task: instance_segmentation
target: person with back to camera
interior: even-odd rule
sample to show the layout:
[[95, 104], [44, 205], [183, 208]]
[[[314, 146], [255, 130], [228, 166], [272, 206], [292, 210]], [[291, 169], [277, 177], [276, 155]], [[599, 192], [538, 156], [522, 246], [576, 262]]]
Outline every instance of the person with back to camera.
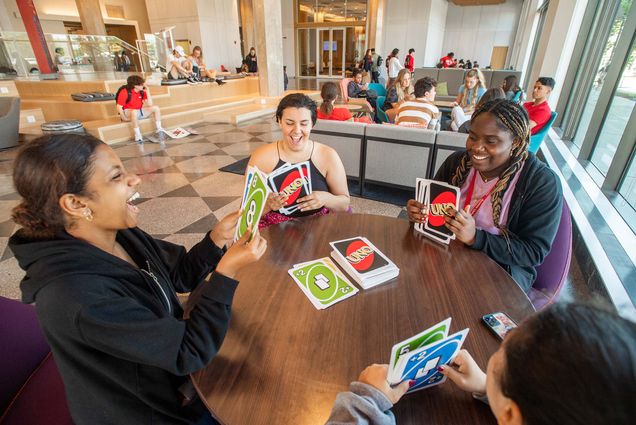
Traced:
[[348, 121], [362, 122], [371, 124], [374, 122], [367, 117], [358, 118], [354, 118], [348, 108], [344, 107], [336, 107], [334, 106], [339, 94], [339, 88], [334, 82], [328, 82], [323, 84], [321, 91], [322, 103], [318, 109], [317, 114], [317, 118], [323, 120]]
[[397, 78], [400, 71], [404, 68], [400, 62], [398, 57], [399, 49], [395, 48], [392, 52], [389, 58], [387, 58], [387, 65], [386, 63], [387, 69], [388, 79], [386, 87], [390, 87], [394, 83]]
[[[458, 387], [488, 404], [498, 424], [505, 425], [631, 425], [636, 415], [636, 324], [611, 312], [587, 305], [567, 304], [555, 304], [528, 318], [508, 334], [498, 350], [489, 359], [485, 374], [467, 350], [461, 350], [449, 366], [442, 366], [437, 369]], [[363, 424], [372, 425], [392, 425], [397, 422], [390, 408], [397, 403], [409, 388], [409, 382], [405, 381], [392, 388], [387, 383], [388, 365], [375, 364], [364, 369], [357, 382], [351, 383], [349, 391], [338, 394], [327, 425]], [[426, 423], [426, 411], [421, 411], [422, 423]]]
[[[190, 381], [188, 375], [206, 366], [218, 352], [228, 329], [233, 296], [238, 284], [234, 277], [241, 268], [258, 260], [266, 250], [267, 243], [258, 233], [248, 242], [249, 233], [225, 251], [233, 236], [240, 212], [234, 212], [225, 217], [188, 252], [181, 246], [151, 237], [137, 227], [139, 208], [134, 205], [140, 178], [126, 170], [118, 156], [108, 145], [90, 135], [61, 134], [43, 136], [24, 146], [15, 160], [13, 182], [23, 201], [13, 209], [12, 219], [22, 227], [9, 239], [9, 246], [26, 274], [20, 285], [23, 303], [35, 303], [39, 323], [49, 343], [64, 383], [71, 415], [75, 424], [215, 424], [201, 400], [195, 395], [188, 404], [184, 398]], [[177, 294], [196, 290], [201, 296], [185, 320]]]
[[[499, 87], [492, 87], [488, 89], [480, 99], [476, 106], [476, 109], [479, 109], [482, 105], [491, 100], [500, 99], [505, 99], [506, 97], [503, 90]], [[472, 121], [468, 120], [461, 125], [458, 130], [458, 133], [463, 133], [468, 134], [470, 131]]]
[[371, 70], [371, 82], [374, 83], [379, 83], [380, 67], [379, 69], [380, 64], [381, 66], [382, 58], [376, 53], [375, 48], [371, 48], [372, 59]]
[[452, 68], [457, 66], [457, 63], [454, 58], [454, 54], [453, 52], [449, 52], [446, 56], [441, 58], [440, 61], [442, 69], [443, 68]]
[[317, 119], [317, 110], [316, 103], [304, 94], [296, 93], [285, 96], [278, 105], [276, 115], [282, 134], [282, 139], [256, 149], [249, 160], [249, 165], [257, 166], [263, 173], [268, 174], [288, 163], [294, 164], [309, 161], [312, 190], [311, 194], [298, 200], [300, 209], [288, 217], [277, 212], [288, 198], [284, 195], [273, 193], [269, 195], [259, 226], [261, 228], [294, 218], [312, 215], [322, 215], [332, 212], [343, 212], [349, 209], [350, 201], [345, 170], [338, 153], [331, 147], [310, 140], [311, 130]]
[[[519, 95], [517, 94], [522, 91], [518, 84], [518, 78], [514, 75], [510, 75], [505, 77], [501, 87], [503, 90], [507, 99], [510, 100], [515, 100], [515, 97]], [[523, 97], [523, 93], [520, 94], [517, 102], [521, 101]]]
[[[556, 174], [533, 154], [528, 152], [529, 138], [529, 123], [527, 113], [519, 104], [503, 99], [497, 99], [483, 104], [473, 115], [465, 150], [451, 154], [436, 173], [434, 180], [445, 182], [460, 188], [459, 210], [446, 218], [446, 227], [456, 235], [457, 240], [474, 249], [482, 251], [506, 270], [525, 292], [529, 290], [537, 276], [536, 267], [541, 264], [550, 250], [560, 222], [562, 207], [562, 190], [560, 181]], [[412, 199], [407, 202], [407, 212], [411, 222], [425, 222], [424, 205]]]
[[404, 68], [408, 69], [412, 74], [414, 71], [414, 56], [415, 50], [416, 49], [410, 48], [408, 54], [405, 59]]
[[459, 127], [466, 121], [470, 119], [471, 115], [474, 110], [476, 105], [481, 97], [485, 92], [487, 88], [484, 81], [484, 77], [482, 73], [479, 69], [475, 69], [466, 72], [463, 85], [459, 87], [459, 92], [455, 101], [452, 105], [451, 116], [451, 122], [450, 126], [452, 131], [458, 131]]

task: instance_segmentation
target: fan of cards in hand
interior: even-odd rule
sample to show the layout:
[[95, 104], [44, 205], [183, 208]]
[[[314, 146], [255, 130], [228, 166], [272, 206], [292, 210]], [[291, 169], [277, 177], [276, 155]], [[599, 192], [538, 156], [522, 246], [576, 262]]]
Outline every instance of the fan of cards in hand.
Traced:
[[455, 239], [454, 233], [445, 226], [445, 217], [453, 214], [457, 210], [460, 196], [460, 192], [459, 188], [445, 183], [432, 180], [418, 178], [416, 181], [416, 200], [425, 206], [424, 212], [427, 217], [425, 222], [416, 224], [415, 229], [431, 239], [445, 244], [449, 244], [450, 240]]

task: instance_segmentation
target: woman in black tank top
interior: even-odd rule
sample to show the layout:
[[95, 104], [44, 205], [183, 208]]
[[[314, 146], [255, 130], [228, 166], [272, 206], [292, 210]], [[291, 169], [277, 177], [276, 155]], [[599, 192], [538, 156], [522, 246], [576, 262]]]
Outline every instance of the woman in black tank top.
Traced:
[[347, 211], [349, 207], [349, 195], [344, 167], [337, 153], [332, 148], [309, 140], [311, 129], [316, 122], [317, 110], [316, 103], [304, 94], [292, 94], [284, 97], [279, 104], [275, 114], [283, 135], [281, 140], [262, 147], [253, 152], [249, 163], [267, 174], [287, 164], [296, 164], [308, 162], [312, 189], [312, 193], [297, 199], [298, 210], [286, 215], [278, 212], [284, 205], [288, 198], [278, 193], [272, 193], [268, 199], [264, 214], [259, 224], [261, 228], [297, 217], [328, 213], [332, 211]]

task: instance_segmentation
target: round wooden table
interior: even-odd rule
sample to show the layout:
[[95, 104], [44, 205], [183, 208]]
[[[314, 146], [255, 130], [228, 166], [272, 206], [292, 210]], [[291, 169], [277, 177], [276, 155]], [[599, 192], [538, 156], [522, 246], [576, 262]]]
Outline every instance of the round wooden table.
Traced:
[[[345, 390], [366, 366], [373, 363], [388, 363], [392, 345], [452, 316], [450, 333], [471, 328], [463, 347], [470, 351], [479, 365], [485, 368], [490, 355], [498, 349], [499, 341], [480, 323], [482, 315], [502, 310], [519, 322], [534, 311], [525, 294], [504, 270], [482, 253], [453, 240], [448, 247], [430, 241], [415, 231], [406, 220], [380, 216], [355, 214], [332, 214], [292, 221], [270, 227], [261, 233], [268, 241], [268, 251], [260, 261], [241, 271], [232, 309], [231, 325], [220, 352], [207, 367], [192, 375], [199, 394], [219, 421], [224, 424], [323, 424], [328, 417], [337, 393]], [[364, 235], [400, 267], [399, 277], [393, 281], [359, 293], [324, 310], [316, 310], [287, 272], [294, 264], [329, 256], [331, 247], [327, 242]], [[442, 385], [407, 395], [393, 408], [398, 424], [462, 424], [495, 423], [488, 406], [476, 400], [449, 381]]]

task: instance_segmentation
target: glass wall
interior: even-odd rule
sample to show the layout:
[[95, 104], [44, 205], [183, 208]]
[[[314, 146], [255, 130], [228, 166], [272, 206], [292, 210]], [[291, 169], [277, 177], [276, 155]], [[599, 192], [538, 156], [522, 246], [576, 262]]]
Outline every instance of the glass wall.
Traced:
[[298, 4], [297, 23], [341, 23], [351, 21], [366, 21], [367, 4], [367, 0], [298, 0]]

